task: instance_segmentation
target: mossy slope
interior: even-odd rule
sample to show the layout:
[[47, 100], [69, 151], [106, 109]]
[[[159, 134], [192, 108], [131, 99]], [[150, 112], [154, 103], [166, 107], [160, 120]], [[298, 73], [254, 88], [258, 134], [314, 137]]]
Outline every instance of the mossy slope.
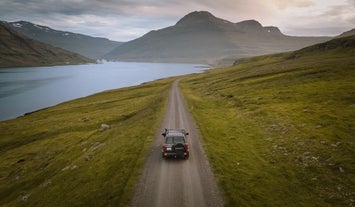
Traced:
[[294, 52], [263, 56], [240, 60], [232, 67], [212, 70], [203, 74], [191, 76], [181, 81], [183, 91], [186, 97], [190, 110], [193, 114], [202, 134], [204, 146], [228, 206], [355, 206], [355, 145], [354, 141], [355, 105], [355, 35], [307, 48]]
[[[17, 119], [0, 122], [0, 206], [125, 206], [129, 202], [137, 178], [153, 138], [161, 120], [171, 86], [172, 79], [168, 79], [133, 87], [109, 91], [58, 105]], [[101, 124], [110, 125], [110, 129], [100, 131]]]

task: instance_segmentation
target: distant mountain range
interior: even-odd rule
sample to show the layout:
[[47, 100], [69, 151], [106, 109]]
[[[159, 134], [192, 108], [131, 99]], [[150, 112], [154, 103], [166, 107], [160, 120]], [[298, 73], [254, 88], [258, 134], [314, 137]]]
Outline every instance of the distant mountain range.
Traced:
[[80, 54], [91, 59], [98, 59], [100, 58], [121, 44], [121, 42], [114, 41], [104, 38], [93, 37], [81, 34], [74, 33], [65, 31], [61, 31], [52, 29], [46, 26], [39, 25], [24, 21], [19, 21], [17, 22], [11, 22], [5, 23], [10, 27], [15, 30], [25, 35], [30, 38], [58, 47]]
[[250, 20], [234, 23], [215, 17], [211, 13], [204, 11], [193, 12], [185, 16], [173, 26], [150, 32], [139, 38], [123, 44], [104, 56], [106, 59], [120, 61], [144, 61], [167, 62], [215, 63], [218, 59], [228, 59], [235, 60], [236, 58], [266, 54], [295, 50], [314, 44], [326, 41], [331, 39], [331, 37], [297, 37], [284, 35], [276, 26], [264, 27], [258, 22], [254, 20]]
[[[103, 38], [91, 37], [86, 35], [56, 30], [43, 26], [24, 21], [14, 22], [3, 22], [2, 27], [6, 25], [7, 30], [18, 31], [10, 33], [18, 35], [21, 34], [27, 36], [27, 39], [20, 35], [23, 40], [35, 42], [31, 40], [32, 39], [58, 47], [81, 55], [93, 59], [105, 59], [115, 61], [159, 62], [202, 63], [216, 65], [230, 65], [237, 59], [245, 57], [298, 50], [307, 46], [327, 41], [334, 37], [300, 37], [284, 35], [277, 27], [271, 26], [264, 26], [255, 20], [248, 20], [236, 23], [218, 18], [206, 11], [197, 11], [188, 14], [178, 21], [175, 25], [158, 30], [151, 31], [141, 37], [125, 43], [113, 41]], [[24, 44], [20, 42], [16, 46], [16, 43], [12, 42], [12, 48], [18, 47], [9, 53], [14, 54], [14, 51], [23, 52], [19, 48], [25, 49]], [[338, 36], [343, 37], [355, 34], [355, 28]], [[0, 58], [4, 59], [4, 53], [8, 54], [9, 47], [1, 51], [2, 55]], [[14, 62], [23, 60], [16, 60], [16, 56], [12, 54], [11, 58]], [[7, 38], [1, 37], [0, 41], [5, 42]], [[31, 46], [35, 51], [37, 47]], [[0, 45], [4, 48], [7, 45]]]
[[0, 67], [9, 67], [32, 66], [57, 65], [89, 63], [93, 61], [89, 59], [78, 54], [73, 53], [60, 48], [31, 39], [16, 31], [9, 27], [4, 23], [0, 21]]

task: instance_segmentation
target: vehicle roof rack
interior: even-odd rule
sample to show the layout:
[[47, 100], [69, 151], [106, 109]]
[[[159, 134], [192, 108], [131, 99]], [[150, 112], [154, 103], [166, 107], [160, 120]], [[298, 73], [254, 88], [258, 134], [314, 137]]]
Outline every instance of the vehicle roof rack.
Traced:
[[183, 129], [166, 129], [165, 127], [165, 133], [166, 135], [170, 133], [184, 133], [182, 134], [187, 135], [186, 131]]

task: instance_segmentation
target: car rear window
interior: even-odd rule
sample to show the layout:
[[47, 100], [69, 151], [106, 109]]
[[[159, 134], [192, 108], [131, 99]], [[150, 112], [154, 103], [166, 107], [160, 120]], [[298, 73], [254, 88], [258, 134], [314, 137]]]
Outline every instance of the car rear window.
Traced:
[[183, 137], [174, 137], [174, 143], [184, 143], [184, 141]]
[[173, 144], [180, 143], [184, 143], [184, 138], [182, 137], [166, 137], [166, 144]]

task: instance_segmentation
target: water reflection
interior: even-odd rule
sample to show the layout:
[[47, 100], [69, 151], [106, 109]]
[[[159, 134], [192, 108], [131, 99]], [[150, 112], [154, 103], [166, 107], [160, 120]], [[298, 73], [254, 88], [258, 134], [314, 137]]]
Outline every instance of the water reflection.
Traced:
[[106, 90], [130, 86], [162, 78], [187, 74], [203, 72], [206, 68], [200, 65], [192, 64], [177, 64], [157, 63], [109, 62], [110, 63], [88, 65], [68, 66], [41, 67], [0, 69], [0, 120], [4, 120], [16, 117], [28, 112], [33, 111], [60, 103], [66, 101]]

